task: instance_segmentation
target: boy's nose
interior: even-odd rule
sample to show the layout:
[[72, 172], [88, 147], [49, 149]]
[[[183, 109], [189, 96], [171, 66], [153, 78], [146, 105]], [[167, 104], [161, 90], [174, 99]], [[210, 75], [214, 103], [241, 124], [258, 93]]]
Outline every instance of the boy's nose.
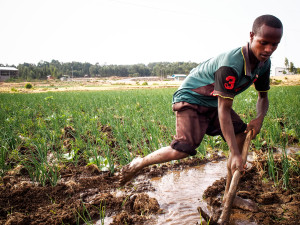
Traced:
[[275, 49], [275, 47], [271, 45], [267, 45], [265, 48], [265, 52], [269, 53], [267, 54], [272, 54]]

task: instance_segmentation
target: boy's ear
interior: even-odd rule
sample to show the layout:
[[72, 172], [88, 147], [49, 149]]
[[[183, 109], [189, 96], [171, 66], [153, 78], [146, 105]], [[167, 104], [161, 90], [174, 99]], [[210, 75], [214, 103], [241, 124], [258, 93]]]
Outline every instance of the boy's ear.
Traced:
[[254, 32], [251, 31], [250, 34], [250, 41], [252, 41], [255, 35]]

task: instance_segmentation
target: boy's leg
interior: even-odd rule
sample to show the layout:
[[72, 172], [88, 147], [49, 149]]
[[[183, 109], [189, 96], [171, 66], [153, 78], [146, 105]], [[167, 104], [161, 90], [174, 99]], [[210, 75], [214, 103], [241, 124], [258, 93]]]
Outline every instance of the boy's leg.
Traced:
[[143, 168], [150, 165], [161, 163], [168, 162], [172, 160], [176, 160], [191, 156], [196, 154], [196, 149], [200, 144], [205, 133], [206, 129], [208, 125], [206, 117], [198, 112], [198, 106], [183, 102], [173, 104], [173, 109], [176, 114], [176, 135], [170, 146], [159, 149], [143, 158], [138, 158], [134, 159], [131, 163], [123, 167], [120, 175], [119, 182], [121, 185], [124, 184], [130, 180]]
[[169, 147], [164, 147], [148, 155], [143, 158], [137, 158], [135, 159], [129, 164], [124, 167], [123, 166], [119, 181], [121, 186], [130, 180], [142, 169], [147, 166], [154, 165], [152, 164], [157, 164], [167, 162], [174, 160], [177, 160], [182, 159], [188, 156], [189, 156], [189, 154], [175, 150], [168, 146]]

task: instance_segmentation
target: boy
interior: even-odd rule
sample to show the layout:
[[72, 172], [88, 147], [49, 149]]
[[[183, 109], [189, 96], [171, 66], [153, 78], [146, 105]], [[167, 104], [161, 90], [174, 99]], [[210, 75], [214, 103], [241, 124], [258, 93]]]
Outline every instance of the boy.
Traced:
[[[230, 150], [230, 154], [227, 165], [228, 173], [225, 194], [225, 198], [231, 181], [232, 175], [236, 169], [243, 171], [241, 153], [243, 144], [248, 131], [253, 130], [253, 139], [259, 133], [262, 126], [263, 120], [268, 110], [269, 103], [267, 92], [270, 88], [270, 70], [271, 64], [270, 57], [277, 47], [280, 42], [283, 32], [283, 27], [281, 21], [273, 15], [264, 15], [255, 19], [250, 36], [250, 42], [245, 46], [237, 48], [210, 59], [202, 63], [193, 69], [173, 96], [173, 109], [176, 114], [176, 135], [170, 146], [162, 148], [150, 154], [143, 158], [137, 158], [123, 168], [120, 177], [120, 184], [124, 184], [133, 178], [139, 170], [149, 165], [181, 159], [196, 154], [196, 149], [200, 144], [205, 134], [214, 136], [221, 135], [226, 141]], [[245, 90], [253, 83], [258, 93], [258, 97], [256, 107], [257, 113], [257, 117], [249, 122], [249, 124], [245, 124], [233, 110], [232, 105], [235, 96]], [[237, 201], [234, 205], [240, 205]]]

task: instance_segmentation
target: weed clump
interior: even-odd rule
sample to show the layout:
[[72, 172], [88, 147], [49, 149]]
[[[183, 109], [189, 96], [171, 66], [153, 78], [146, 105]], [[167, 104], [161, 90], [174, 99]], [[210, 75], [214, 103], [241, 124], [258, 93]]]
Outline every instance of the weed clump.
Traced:
[[274, 85], [278, 85], [282, 83], [282, 80], [272, 79], [271, 80], [271, 84]]
[[17, 89], [13, 87], [12, 89], [11, 87], [11, 91], [14, 92], [18, 92], [18, 90]]
[[34, 86], [30, 83], [27, 83], [25, 86], [26, 89], [32, 89], [33, 87]]

